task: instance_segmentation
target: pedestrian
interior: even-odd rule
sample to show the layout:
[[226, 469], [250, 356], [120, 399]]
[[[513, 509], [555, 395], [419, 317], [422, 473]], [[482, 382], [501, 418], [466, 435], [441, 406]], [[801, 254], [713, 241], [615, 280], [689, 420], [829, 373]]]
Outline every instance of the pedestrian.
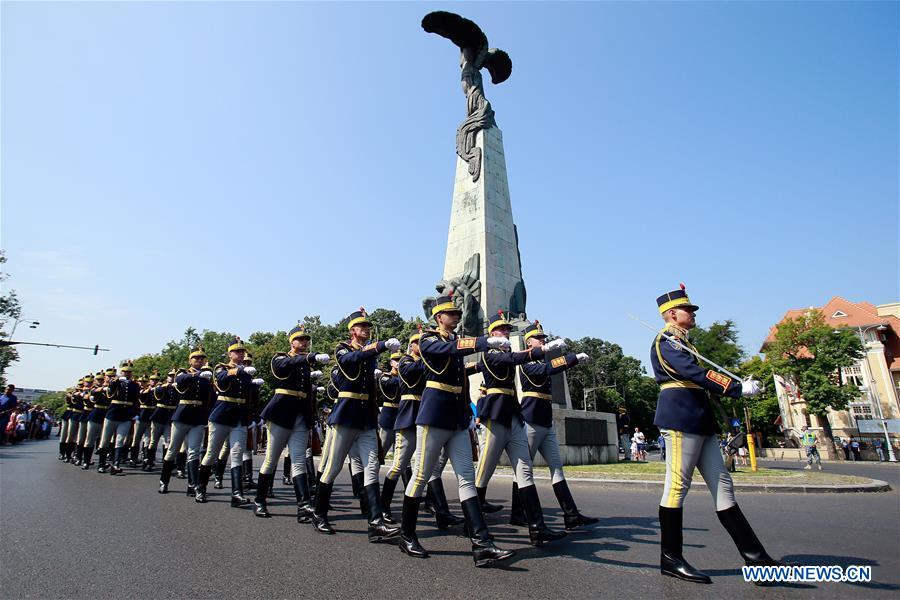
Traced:
[[844, 454], [845, 460], [851, 460], [850, 455], [850, 447], [849, 443], [846, 438], [840, 439], [840, 444]]
[[885, 460], [882, 440], [880, 438], [876, 438], [873, 443], [874, 448], [880, 462], [884, 462]]
[[801, 429], [801, 443], [806, 452], [807, 464], [804, 468], [806, 470], [811, 470], [813, 462], [815, 462], [819, 470], [822, 470], [821, 461], [816, 445], [817, 441], [815, 434], [808, 430], [807, 426], [803, 426]]
[[633, 452], [635, 453], [637, 461], [646, 461], [646, 439], [644, 434], [638, 427], [634, 427], [634, 434], [632, 438], [633, 448]]
[[661, 433], [657, 440], [660, 450], [660, 460], [665, 462], [666, 458], [666, 445], [665, 438]]
[[620, 406], [616, 417], [618, 434], [619, 434], [619, 444], [624, 454], [624, 460], [628, 461], [631, 460], [631, 453], [630, 449], [631, 445], [630, 420], [626, 407]]
[[7, 426], [10, 421], [11, 415], [18, 405], [18, 401], [17, 397], [14, 393], [15, 387], [12, 383], [6, 386], [4, 393], [0, 397], [0, 445], [7, 445], [10, 441], [6, 431]]
[[704, 368], [692, 352], [697, 352], [688, 336], [689, 330], [695, 327], [695, 313], [699, 308], [691, 303], [682, 284], [681, 288], [657, 297], [658, 309], [666, 324], [662, 332], [656, 335], [650, 353], [651, 364], [660, 390], [654, 422], [666, 438], [669, 449], [666, 464], [666, 480], [659, 508], [659, 518], [661, 533], [661, 552], [660, 569], [662, 574], [697, 583], [712, 583], [707, 575], [693, 568], [683, 557], [683, 502], [689, 490], [695, 468], [699, 470], [714, 501], [717, 517], [732, 539], [747, 566], [779, 566], [779, 562], [768, 555], [735, 500], [732, 478], [725, 468], [718, 442], [716, 424], [710, 394], [739, 398], [758, 394], [761, 386], [755, 380], [739, 381], [717, 371]]
[[853, 461], [861, 461], [860, 450], [860, 442], [855, 437], [851, 439], [850, 447], [853, 457]]

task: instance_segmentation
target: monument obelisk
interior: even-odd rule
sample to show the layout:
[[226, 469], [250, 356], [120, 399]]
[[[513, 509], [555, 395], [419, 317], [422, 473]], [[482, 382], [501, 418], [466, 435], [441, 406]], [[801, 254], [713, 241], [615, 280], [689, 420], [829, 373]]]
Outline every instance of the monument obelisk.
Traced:
[[456, 301], [464, 311], [462, 330], [469, 335], [482, 335], [486, 317], [501, 310], [515, 319], [524, 319], [526, 295], [518, 247], [517, 231], [513, 221], [502, 135], [496, 123], [490, 102], [485, 98], [481, 69], [489, 70], [493, 84], [500, 84], [510, 76], [513, 64], [505, 51], [489, 48], [486, 36], [475, 23], [452, 13], [432, 12], [423, 19], [423, 29], [452, 40], [460, 48], [461, 84], [466, 98], [467, 116], [457, 130], [456, 140], [457, 162], [447, 246], [442, 281], [437, 287], [453, 289]]

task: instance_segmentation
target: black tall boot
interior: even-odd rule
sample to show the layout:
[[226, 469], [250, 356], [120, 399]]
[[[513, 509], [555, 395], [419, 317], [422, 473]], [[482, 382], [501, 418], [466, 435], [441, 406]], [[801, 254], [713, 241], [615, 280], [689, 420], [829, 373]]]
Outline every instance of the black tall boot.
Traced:
[[93, 447], [86, 447], [83, 449], [82, 466], [81, 466], [82, 470], [87, 470], [90, 468], [93, 451]]
[[421, 498], [412, 498], [404, 494], [401, 521], [401, 531], [399, 545], [401, 551], [410, 556], [418, 558], [428, 558], [429, 554], [420, 544], [416, 534], [416, 525], [418, 513], [418, 509], [421, 502]]
[[145, 453], [143, 469], [148, 472], [152, 471], [155, 466], [156, 446], [149, 446], [145, 448]]
[[779, 566], [783, 564], [771, 557], [767, 553], [737, 504], [730, 508], [716, 512], [717, 516], [722, 524], [733, 540], [739, 552], [744, 559], [747, 566]]
[[176, 478], [181, 479], [185, 479], [187, 476], [187, 452], [178, 452], [176, 455]]
[[438, 528], [444, 530], [450, 527], [465, 524], [465, 519], [453, 515], [450, 511], [442, 480], [438, 478], [427, 483], [427, 487], [431, 492], [434, 504], [435, 512], [434, 514]]
[[198, 475], [195, 498], [195, 501], [199, 503], [207, 503], [207, 488], [212, 469], [211, 466], [201, 464], [200, 463], [198, 470]]
[[254, 499], [254, 513], [256, 517], [267, 518], [271, 516], [267, 507], [267, 495], [268, 489], [273, 483], [275, 477], [274, 473], [270, 474], [265, 474], [260, 471], [258, 478], [255, 498]]
[[194, 460], [186, 463], [186, 475], [188, 483], [186, 490], [186, 495], [192, 497], [196, 496], [196, 489], [198, 484], [199, 460]]
[[124, 471], [120, 468], [120, 464], [122, 459], [122, 455], [125, 449], [124, 447], [115, 447], [113, 453], [113, 462], [108, 472], [112, 475], [119, 475]]
[[173, 461], [163, 460], [161, 471], [158, 493], [163, 494], [168, 493], [168, 487], [175, 464]]
[[433, 494], [433, 488], [426, 486], [426, 491], [422, 507], [426, 513], [431, 515], [435, 515], [436, 511], [435, 502]]
[[139, 465], [138, 456], [140, 448], [138, 444], [129, 448], [130, 452], [126, 452], [127, 456], [129, 454], [128, 465], [132, 467], [136, 467]]
[[369, 542], [376, 542], [395, 537], [400, 534], [400, 528], [391, 526], [385, 523], [383, 517], [380, 496], [379, 483], [375, 483], [364, 486], [364, 494], [366, 498], [366, 503], [369, 510], [368, 521], [368, 538]]
[[226, 466], [226, 462], [221, 459], [217, 459], [214, 465], [213, 475], [214, 479], [214, 489], [223, 489], [223, 484], [224, 473]]
[[312, 516], [313, 510], [310, 501], [310, 493], [308, 483], [308, 479], [306, 474], [300, 474], [293, 477], [292, 481], [295, 493], [297, 504], [297, 519], [298, 523], [305, 523], [310, 521]]
[[412, 478], [412, 468], [408, 465], [405, 470], [401, 474], [401, 479], [403, 483], [405, 489], [408, 485]]
[[315, 529], [320, 533], [331, 535], [336, 534], [328, 519], [328, 512], [330, 504], [330, 499], [333, 489], [333, 483], [319, 482], [314, 510], [311, 521]]
[[[364, 480], [364, 472], [351, 476], [351, 480], [354, 490], [354, 495], [359, 498], [360, 506], [360, 511], [363, 516], [368, 516], [370, 512], [368, 500], [368, 497], [365, 491]], [[359, 494], [356, 493], [355, 489], [359, 489]]]
[[584, 516], [579, 512], [565, 479], [556, 483], [552, 486], [557, 499], [564, 514], [565, 529], [570, 530], [574, 529], [580, 526], [596, 524], [600, 519]]
[[65, 458], [64, 462], [70, 463], [73, 459], [74, 443], [65, 443]]
[[290, 457], [285, 457], [283, 460], [283, 470], [282, 483], [285, 485], [292, 485], [291, 470], [291, 461]]
[[397, 525], [397, 522], [392, 515], [391, 510], [392, 499], [398, 482], [396, 479], [393, 480], [386, 476], [381, 491], [381, 499], [382, 515], [384, 522], [390, 525]]
[[232, 492], [231, 495], [231, 507], [240, 507], [250, 503], [250, 500], [244, 496], [243, 484], [242, 467], [238, 466], [239, 467], [232, 467], [230, 471]]
[[352, 490], [352, 494], [354, 498], [361, 498], [363, 495], [363, 490], [364, 474], [354, 475], [350, 469], [351, 482]]
[[565, 531], [552, 530], [546, 526], [537, 490], [535, 485], [531, 485], [523, 488], [519, 488], [519, 492], [525, 512], [528, 517], [528, 524], [530, 542], [532, 546], [540, 546], [545, 542], [555, 541], [561, 539], [567, 535]]
[[528, 527], [528, 518], [523, 507], [517, 483], [514, 481], [512, 484], [511, 507], [510, 524], [522, 527]]
[[76, 466], [80, 466], [82, 462], [82, 457], [83, 447], [77, 445], [76, 442], [74, 453], [74, 459], [72, 463]]
[[499, 561], [506, 560], [514, 556], [515, 552], [510, 550], [503, 550], [495, 546], [493, 538], [489, 532], [484, 516], [479, 498], [475, 497], [462, 501], [462, 508], [466, 521], [466, 525], [472, 545], [473, 558], [476, 567], [488, 567]]
[[66, 452], [65, 451], [66, 445], [64, 441], [60, 441], [59, 444], [59, 454], [57, 459], [61, 461], [65, 460], [66, 456]]
[[108, 471], [107, 462], [108, 448], [98, 448], [98, 466], [97, 473], [105, 473]]
[[682, 556], [683, 535], [682, 528], [683, 508], [668, 508], [659, 506], [659, 517], [661, 533], [661, 549], [660, 570], [662, 574], [692, 582], [708, 584], [712, 583], [711, 579], [705, 574], [693, 568]]
[[245, 489], [250, 490], [255, 490], [258, 484], [254, 481], [253, 474], [253, 462], [252, 457], [251, 459], [243, 460], [243, 478]]
[[486, 501], [486, 487], [481, 488], [476, 488], [477, 493], [479, 500], [481, 503], [483, 513], [488, 514], [496, 512], [502, 510], [502, 506], [500, 505], [490, 503]]
[[306, 473], [311, 496], [315, 493], [314, 488], [315, 488], [316, 480], [314, 475], [316, 472], [314, 460], [312, 456], [308, 456], [306, 460]]

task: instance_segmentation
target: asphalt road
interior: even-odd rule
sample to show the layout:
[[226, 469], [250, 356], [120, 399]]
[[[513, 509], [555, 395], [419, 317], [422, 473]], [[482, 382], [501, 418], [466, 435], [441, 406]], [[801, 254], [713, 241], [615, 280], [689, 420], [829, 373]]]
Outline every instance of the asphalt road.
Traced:
[[[894, 484], [895, 492], [873, 494], [742, 494], [738, 500], [771, 554], [796, 564], [873, 566], [872, 584], [823, 583], [761, 588], [742, 582], [739, 556], [715, 517], [710, 499], [702, 486], [687, 498], [685, 520], [685, 556], [715, 579], [712, 586], [697, 586], [658, 575], [658, 491], [606, 489], [595, 483], [572, 483], [573, 492], [584, 513], [601, 517], [601, 524], [538, 550], [527, 545], [527, 533], [505, 523], [507, 510], [489, 519], [499, 545], [520, 551], [504, 568], [474, 569], [466, 539], [437, 531], [426, 518], [420, 519], [420, 539], [433, 557], [420, 561], [402, 555], [394, 544], [367, 544], [363, 519], [350, 499], [348, 478], [339, 479], [334, 498], [337, 536], [320, 536], [307, 524], [296, 524], [291, 489], [276, 482], [277, 499], [270, 503], [274, 518], [257, 520], [249, 510], [228, 507], [228, 490], [211, 490], [211, 502], [200, 506], [183, 495], [184, 481], [173, 479], [169, 496], [156, 494], [157, 475], [126, 469], [126, 476], [112, 477], [58, 462], [54, 440], [0, 448], [0, 530], [2, 541], [0, 598], [294, 598], [298, 597], [497, 598], [634, 598], [733, 597], [774, 598], [897, 597], [900, 587], [900, 504], [896, 466], [869, 466]], [[549, 523], [559, 526], [562, 518], [545, 480], [538, 484]], [[488, 497], [508, 505], [509, 479], [495, 479]], [[457, 502], [450, 502], [455, 513], [461, 514]], [[444, 483], [452, 491], [450, 476]]]

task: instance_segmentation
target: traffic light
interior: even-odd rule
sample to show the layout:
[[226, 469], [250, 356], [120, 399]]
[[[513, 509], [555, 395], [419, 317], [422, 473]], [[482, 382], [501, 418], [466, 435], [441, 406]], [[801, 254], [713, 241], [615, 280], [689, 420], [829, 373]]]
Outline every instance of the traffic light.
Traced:
[[98, 353], [99, 349], [99, 345], [95, 345], [93, 353], [96, 356]]

